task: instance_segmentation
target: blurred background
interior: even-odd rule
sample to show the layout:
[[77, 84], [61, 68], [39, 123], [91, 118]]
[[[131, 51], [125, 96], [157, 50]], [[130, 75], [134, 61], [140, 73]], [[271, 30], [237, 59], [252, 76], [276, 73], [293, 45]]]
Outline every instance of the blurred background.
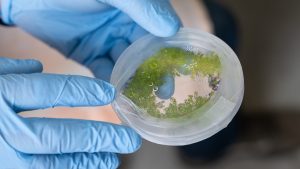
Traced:
[[[194, 145], [190, 147], [175, 147], [161, 146], [145, 141], [142, 147], [137, 153], [123, 157], [121, 169], [213, 169], [217, 168], [244, 169], [262, 168], [267, 169], [300, 169], [300, 92], [299, 88], [300, 84], [300, 1], [294, 0], [280, 0], [276, 1], [268, 0], [208, 0], [204, 1], [198, 0], [172, 0], [175, 8], [182, 19], [185, 26], [198, 28], [215, 34], [228, 43], [237, 53], [243, 66], [245, 77], [245, 95], [243, 105], [236, 118], [230, 126], [213, 138], [206, 140], [200, 146]], [[72, 61], [66, 59], [54, 50], [17, 28], [0, 26], [0, 56], [19, 58], [36, 58], [44, 64], [44, 72], [93, 76], [88, 70]], [[78, 108], [74, 109], [62, 108], [22, 113], [23, 116], [88, 119], [120, 123], [110, 106], [91, 108]]]

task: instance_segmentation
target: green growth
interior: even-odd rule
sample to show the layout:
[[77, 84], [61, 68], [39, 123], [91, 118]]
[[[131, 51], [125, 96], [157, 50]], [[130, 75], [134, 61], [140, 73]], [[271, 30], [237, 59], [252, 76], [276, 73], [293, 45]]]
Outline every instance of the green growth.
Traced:
[[185, 116], [195, 111], [205, 104], [213, 93], [211, 93], [209, 97], [205, 97], [199, 96], [196, 92], [188, 97], [184, 103], [177, 103], [176, 99], [170, 97], [170, 103], [168, 107], [164, 107], [162, 102], [156, 102], [156, 96], [154, 91], [163, 84], [163, 77], [167, 75], [179, 76], [183, 74], [189, 74], [193, 78], [198, 75], [205, 76], [218, 76], [221, 70], [221, 63], [218, 55], [214, 53], [204, 54], [200, 54], [188, 51], [178, 48], [163, 48], [154, 55], [145, 61], [137, 70], [135, 74], [124, 89], [123, 94], [131, 100], [134, 104], [143, 109], [149, 114], [154, 117], [161, 118], [176, 118]]

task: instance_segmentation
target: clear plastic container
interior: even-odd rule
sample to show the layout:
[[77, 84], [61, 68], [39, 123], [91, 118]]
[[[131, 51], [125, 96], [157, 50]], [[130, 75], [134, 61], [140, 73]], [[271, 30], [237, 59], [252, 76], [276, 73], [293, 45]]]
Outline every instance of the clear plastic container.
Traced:
[[[136, 130], [141, 136], [149, 141], [159, 144], [166, 145], [185, 145], [195, 143], [210, 137], [226, 127], [236, 114], [242, 102], [244, 91], [244, 82], [242, 68], [236, 55], [228, 45], [218, 38], [213, 35], [197, 30], [186, 28], [182, 28], [175, 36], [167, 38], [161, 38], [150, 35], [145, 36], [134, 43], [123, 52], [116, 64], [112, 74], [111, 83], [117, 88], [117, 95], [115, 100], [112, 104], [113, 108], [117, 113], [122, 122]], [[127, 97], [124, 92], [142, 64], [161, 51], [170, 48], [177, 48], [191, 53], [211, 56], [211, 54], [217, 55], [221, 64], [220, 71], [218, 75], [219, 80], [217, 85], [217, 89], [210, 94], [207, 100], [203, 105], [187, 115], [178, 117], [154, 116], [148, 113], [146, 109], [140, 107]], [[177, 82], [179, 78], [175, 78], [175, 94], [176, 92], [176, 86], [185, 92], [194, 86], [197, 90], [201, 91], [204, 87], [191, 84], [196, 82], [188, 79], [183, 82]]]

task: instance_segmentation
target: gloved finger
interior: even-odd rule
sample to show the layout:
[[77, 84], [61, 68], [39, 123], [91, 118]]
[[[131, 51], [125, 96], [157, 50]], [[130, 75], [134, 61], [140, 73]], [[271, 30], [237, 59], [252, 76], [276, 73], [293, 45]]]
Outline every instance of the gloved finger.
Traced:
[[[5, 138], [14, 148], [21, 152], [31, 154], [59, 154], [63, 153], [86, 152], [90, 153], [99, 152], [125, 153], [124, 154], [135, 152], [141, 145], [141, 138], [134, 130], [128, 127], [119, 125], [101, 122], [70, 119], [58, 119], [36, 118], [25, 118], [24, 121], [32, 134], [12, 132], [20, 138], [22, 138], [22, 141], [11, 139], [13, 136]], [[19, 126], [15, 126], [16, 130]]]
[[155, 92], [156, 96], [160, 98], [160, 99], [164, 99], [165, 100], [169, 99], [173, 96], [175, 89], [175, 81], [173, 75], [166, 75], [165, 77], [164, 75], [163, 81], [163, 85], [159, 86], [157, 91]]
[[110, 6], [106, 5], [99, 5], [99, 2], [98, 2], [94, 0], [85, 0], [84, 2], [81, 0], [63, 0], [65, 1], [59, 0], [53, 0], [49, 1], [45, 0], [45, 3], [42, 4], [40, 8], [44, 7], [45, 10], [48, 10], [54, 7], [56, 10], [68, 12], [90, 13], [94, 13], [111, 8]]
[[47, 108], [51, 107], [64, 106], [72, 107], [85, 106], [99, 106], [108, 104], [114, 99], [115, 91], [114, 87], [108, 83], [101, 80], [80, 76], [62, 75], [46, 74], [42, 74], [38, 73], [36, 74], [24, 74], [20, 75], [12, 74], [4, 76], [0, 76], [0, 90], [2, 95], [10, 106], [12, 108], [17, 112], [27, 110], [31, 110]]
[[179, 29], [180, 25], [180, 21], [169, 1], [170, 0], [125, 0], [127, 1], [121, 0], [97, 0], [99, 1], [113, 6], [119, 9], [130, 16], [133, 20], [145, 29], [151, 33], [157, 36], [166, 37], [174, 35]]
[[118, 40], [116, 40], [113, 47], [111, 48], [110, 52], [110, 56], [113, 62], [116, 63], [116, 61], [117, 61], [119, 57], [126, 48], [128, 48], [129, 44], [126, 40], [120, 39]]
[[14, 59], [10, 58], [0, 57], [0, 75], [10, 74], [31, 73], [39, 73], [43, 71], [43, 67], [41, 63], [39, 61], [31, 59], [22, 60], [20, 59]]
[[88, 66], [95, 76], [96, 77], [105, 81], [110, 82], [112, 72], [115, 64], [118, 59], [122, 53], [129, 45], [129, 44], [126, 40], [122, 39], [121, 39], [114, 41], [114, 44], [109, 53], [110, 53], [109, 57], [100, 58], [95, 60], [90, 64]]
[[129, 45], [141, 37], [149, 33], [132, 21], [131, 23], [127, 25], [130, 25], [124, 28], [124, 29], [128, 30], [125, 34], [118, 39], [114, 40], [108, 56], [104, 57], [101, 57], [92, 61], [92, 62], [87, 65], [89, 68], [97, 78], [104, 80], [108, 82], [110, 81], [111, 75], [113, 69], [115, 64], [122, 53]]
[[131, 29], [132, 31], [129, 35], [131, 36], [127, 37], [127, 40], [131, 43], [135, 42], [135, 41], [144, 36], [150, 33], [148, 32], [144, 29], [138, 25], [136, 24], [134, 24], [132, 29]]
[[118, 158], [116, 154], [110, 153], [92, 153], [94, 154], [86, 153], [75, 153], [73, 154], [49, 155], [34, 155], [30, 156], [25, 159], [26, 160], [30, 161], [31, 164], [29, 168], [38, 169], [60, 169], [64, 168], [75, 169], [81, 169], [85, 168], [90, 169], [116, 169], [119, 165], [120, 163]]
[[89, 68], [93, 73], [95, 77], [105, 81], [108, 82], [110, 81], [111, 74], [115, 63], [114, 63], [110, 57], [101, 57], [94, 60], [86, 66], [90, 67]]

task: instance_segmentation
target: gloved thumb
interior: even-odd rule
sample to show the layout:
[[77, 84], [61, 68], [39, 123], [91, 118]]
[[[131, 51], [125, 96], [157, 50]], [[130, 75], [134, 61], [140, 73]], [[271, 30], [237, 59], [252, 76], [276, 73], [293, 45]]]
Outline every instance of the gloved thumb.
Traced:
[[172, 36], [178, 31], [181, 24], [179, 19], [171, 5], [169, 0], [125, 0], [127, 1], [121, 0], [98, 0], [98, 1], [115, 7], [119, 9], [130, 16], [135, 22], [141, 26], [146, 30], [151, 33], [157, 36], [164, 37]]

